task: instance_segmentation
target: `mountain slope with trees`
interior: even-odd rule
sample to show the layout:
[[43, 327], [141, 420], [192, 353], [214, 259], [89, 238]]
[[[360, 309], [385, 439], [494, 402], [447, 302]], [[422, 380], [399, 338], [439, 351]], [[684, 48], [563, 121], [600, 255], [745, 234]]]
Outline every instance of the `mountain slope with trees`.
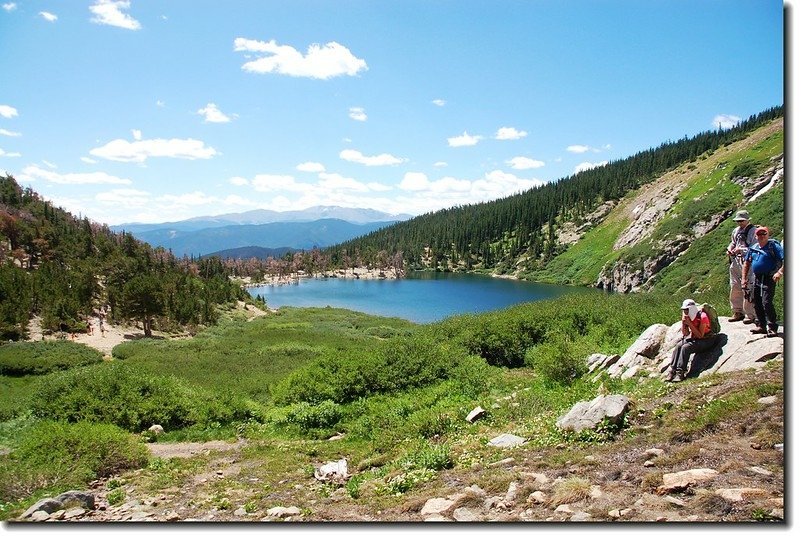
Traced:
[[72, 332], [88, 330], [87, 319], [101, 312], [112, 322], [135, 320], [142, 323], [145, 333], [149, 335], [155, 325], [164, 330], [178, 326], [211, 324], [217, 317], [216, 306], [237, 300], [250, 300], [246, 292], [230, 281], [228, 271], [218, 258], [193, 260], [188, 258], [179, 259], [162, 248], [153, 248], [127, 233], [114, 233], [107, 227], [73, 215], [50, 204], [30, 188], [22, 189], [11, 176], [0, 177], [0, 338], [16, 340], [26, 338], [28, 322], [33, 315], [41, 316], [43, 328], [50, 331]]

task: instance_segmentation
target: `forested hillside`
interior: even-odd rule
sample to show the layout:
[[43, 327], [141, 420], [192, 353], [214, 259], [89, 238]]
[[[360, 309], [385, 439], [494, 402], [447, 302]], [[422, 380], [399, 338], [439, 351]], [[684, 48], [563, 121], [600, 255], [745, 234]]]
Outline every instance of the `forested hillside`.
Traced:
[[217, 316], [216, 305], [249, 296], [239, 287], [230, 282], [227, 271], [218, 258], [195, 260], [186, 258], [179, 260], [161, 248], [154, 249], [125, 233], [115, 234], [107, 227], [73, 215], [51, 205], [30, 188], [22, 189], [11, 176], [0, 177], [0, 339], [24, 339], [31, 315], [40, 315], [45, 330], [69, 332], [87, 330], [87, 317], [102, 310], [110, 321], [138, 320], [147, 334], [155, 325], [164, 330], [179, 325], [196, 325], [212, 323]]
[[[563, 238], [564, 230], [578, 229], [581, 235], [603, 221], [612, 207], [631, 193], [661, 177], [678, 166], [701, 162], [722, 148], [744, 139], [755, 130], [783, 116], [784, 110], [780, 105], [751, 117], [732, 129], [706, 132], [662, 145], [599, 168], [591, 169], [529, 191], [491, 202], [452, 208], [431, 213], [383, 229], [328, 250], [333, 259], [356, 255], [366, 259], [378, 252], [401, 253], [408, 267], [442, 270], [475, 270], [539, 280], [552, 278], [543, 274], [551, 262], [568, 249], [570, 243]], [[724, 201], [732, 206], [741, 201], [741, 196], [729, 195]], [[751, 163], [740, 172], [754, 172], [758, 165]], [[589, 283], [581, 279], [566, 279], [566, 283]], [[593, 284], [597, 277], [601, 264], [593, 274]]]

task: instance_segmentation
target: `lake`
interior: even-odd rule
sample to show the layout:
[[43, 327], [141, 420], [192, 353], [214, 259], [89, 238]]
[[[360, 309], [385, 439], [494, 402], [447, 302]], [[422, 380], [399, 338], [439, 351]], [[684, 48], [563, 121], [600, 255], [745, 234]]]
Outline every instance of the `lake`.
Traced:
[[386, 317], [397, 317], [420, 323], [431, 323], [458, 314], [484, 312], [503, 308], [519, 303], [556, 298], [568, 293], [602, 293], [595, 289], [526, 282], [479, 275], [427, 272], [411, 272], [405, 279], [391, 280], [378, 280], [331, 278], [305, 278], [294, 284], [252, 287], [248, 289], [252, 296], [262, 295], [270, 308], [277, 308], [283, 306], [308, 307], [323, 307], [328, 306], [353, 310]]

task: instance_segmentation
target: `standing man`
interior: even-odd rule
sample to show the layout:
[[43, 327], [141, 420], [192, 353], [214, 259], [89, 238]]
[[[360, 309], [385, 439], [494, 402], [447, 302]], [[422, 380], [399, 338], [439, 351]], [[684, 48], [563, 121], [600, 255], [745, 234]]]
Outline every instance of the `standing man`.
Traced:
[[749, 248], [744, 260], [742, 288], [746, 288], [749, 282], [747, 277], [750, 266], [754, 275], [754, 305], [757, 316], [757, 328], [750, 330], [754, 334], [767, 334], [767, 337], [773, 337], [778, 335], [778, 329], [776, 311], [773, 304], [773, 300], [777, 283], [782, 277], [784, 273], [784, 251], [780, 243], [773, 239], [769, 239], [769, 231], [767, 227], [758, 227], [756, 231], [757, 244]]
[[730, 277], [730, 305], [733, 312], [730, 322], [743, 321], [745, 325], [755, 322], [756, 315], [753, 303], [748, 300], [742, 285], [743, 279], [754, 280], [751, 273], [747, 274], [748, 278], [743, 278], [743, 271], [744, 257], [749, 247], [758, 243], [755, 234], [755, 226], [750, 223], [750, 214], [744, 210], [739, 210], [732, 219], [738, 224], [731, 234], [731, 241], [727, 248], [726, 254], [730, 259], [729, 271]]

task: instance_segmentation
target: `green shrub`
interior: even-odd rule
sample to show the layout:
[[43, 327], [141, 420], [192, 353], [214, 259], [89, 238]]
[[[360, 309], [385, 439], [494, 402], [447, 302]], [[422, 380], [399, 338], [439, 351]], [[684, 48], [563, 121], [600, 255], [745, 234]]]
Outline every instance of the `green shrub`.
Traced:
[[22, 431], [15, 449], [8, 455], [0, 457], [0, 501], [15, 501], [32, 495], [38, 491], [61, 491], [71, 488], [83, 488], [92, 480], [117, 474], [126, 470], [143, 467], [147, 463], [148, 452], [146, 447], [134, 436], [113, 425], [103, 424], [77, 423], [71, 424], [54, 421], [43, 421]]
[[342, 410], [341, 406], [328, 399], [317, 405], [312, 405], [306, 402], [302, 402], [294, 406], [287, 415], [286, 421], [298, 425], [302, 430], [307, 431], [313, 429], [333, 427], [341, 418], [342, 414]]
[[41, 375], [56, 371], [69, 369], [75, 367], [98, 363], [102, 361], [103, 355], [96, 350], [83, 345], [69, 341], [38, 341], [36, 342], [16, 342], [0, 345], [0, 375], [12, 376]]
[[425, 469], [437, 471], [452, 468], [454, 464], [449, 446], [445, 444], [437, 445], [432, 445], [425, 443], [413, 451], [400, 460], [400, 464], [405, 470], [421, 469]]
[[31, 410], [36, 417], [74, 422], [82, 421], [111, 423], [129, 431], [138, 432], [148, 428], [151, 424], [159, 424], [168, 430], [197, 425], [223, 424], [254, 417], [251, 408], [242, 400], [229, 393], [205, 393], [190, 388], [173, 377], [150, 375], [124, 362], [110, 362], [50, 375], [42, 378], [33, 386], [31, 398]]
[[526, 360], [530, 366], [547, 380], [554, 383], [568, 385], [587, 372], [586, 354], [581, 345], [575, 344], [571, 338], [563, 334], [553, 334], [552, 339], [544, 343], [538, 344], [527, 351]]

